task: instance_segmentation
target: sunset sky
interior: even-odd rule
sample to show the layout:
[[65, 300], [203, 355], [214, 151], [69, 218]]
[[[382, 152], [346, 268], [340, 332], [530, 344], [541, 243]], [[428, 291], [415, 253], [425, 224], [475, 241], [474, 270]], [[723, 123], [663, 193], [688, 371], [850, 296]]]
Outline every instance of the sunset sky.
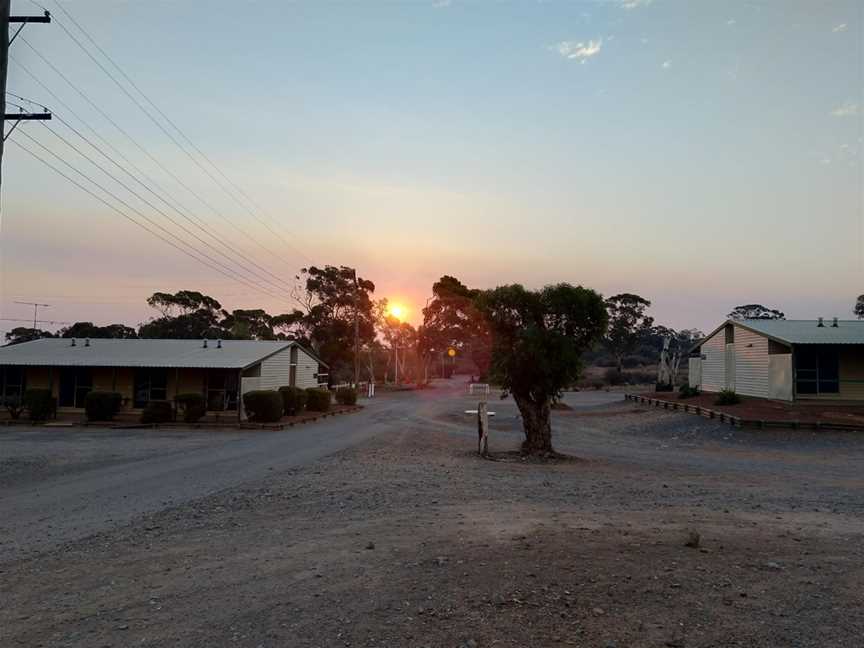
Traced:
[[[634, 291], [653, 301], [654, 318], [676, 328], [712, 328], [736, 304], [756, 302], [784, 310], [789, 318], [850, 317], [854, 298], [864, 291], [862, 188], [862, 18], [860, 2], [610, 0], [606, 2], [297, 2], [166, 2], [79, 0], [63, 5], [159, 108], [262, 208], [242, 208], [152, 123], [74, 43], [60, 25], [91, 46], [71, 21], [48, 0], [57, 23], [28, 26], [11, 48], [8, 91], [49, 106], [76, 128], [86, 129], [23, 70], [28, 70], [217, 235], [276, 276], [289, 280], [306, 264], [349, 264], [377, 284], [376, 295], [405, 303], [415, 324], [435, 279], [449, 273], [478, 288], [517, 282], [533, 287], [561, 281], [593, 287], [605, 295]], [[50, 302], [45, 320], [140, 323], [154, 314], [143, 301], [152, 292], [197, 288], [232, 308], [262, 307], [275, 314], [292, 304], [215, 273], [128, 222], [8, 142], [4, 159], [0, 317], [29, 318], [33, 311], [14, 300]], [[38, 151], [32, 137], [170, 229], [174, 226], [91, 167], [38, 122], [22, 125], [10, 139]], [[154, 157], [210, 205], [193, 196], [140, 151], [33, 52], [32, 45]], [[33, 3], [14, 0], [13, 13], [37, 13]], [[50, 126], [72, 142], [76, 135], [56, 119]], [[0, 333], [19, 324], [2, 320]]]

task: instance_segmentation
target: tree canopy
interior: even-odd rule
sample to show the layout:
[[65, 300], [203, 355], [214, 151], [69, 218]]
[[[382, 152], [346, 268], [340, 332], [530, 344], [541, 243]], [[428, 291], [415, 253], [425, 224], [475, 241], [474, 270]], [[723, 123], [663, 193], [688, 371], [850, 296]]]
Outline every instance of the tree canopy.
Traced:
[[490, 337], [487, 325], [475, 302], [480, 290], [469, 288], [453, 276], [445, 275], [432, 285], [433, 296], [423, 310], [424, 321], [418, 332], [418, 351], [427, 363], [433, 353], [443, 353], [452, 347], [457, 353], [470, 355], [481, 374], [489, 370]]
[[582, 354], [601, 337], [607, 326], [607, 313], [602, 296], [590, 289], [561, 282], [534, 292], [516, 284], [480, 292], [476, 299], [477, 307], [488, 325], [492, 337], [490, 379], [501, 386], [505, 394], [512, 394], [522, 416], [525, 438], [522, 452], [546, 454], [552, 453], [550, 413], [552, 399], [559, 396], [562, 390], [579, 379]]
[[637, 295], [629, 293], [622, 293], [606, 299], [605, 304], [608, 315], [608, 328], [603, 340], [605, 345], [614, 356], [619, 371], [623, 371], [623, 360], [625, 356], [632, 353], [642, 338], [650, 331], [653, 324], [653, 318], [646, 314], [646, 310], [651, 306], [651, 302]]
[[785, 319], [785, 314], [781, 311], [769, 308], [759, 304], [748, 304], [736, 306], [727, 316], [728, 319], [738, 320], [757, 319]]
[[858, 319], [864, 319], [864, 293], [857, 298], [856, 303], [854, 307], [853, 312]]
[[43, 330], [30, 327], [15, 327], [5, 334], [6, 343], [10, 345], [22, 343], [44, 338], [51, 338], [56, 337], [53, 333]]

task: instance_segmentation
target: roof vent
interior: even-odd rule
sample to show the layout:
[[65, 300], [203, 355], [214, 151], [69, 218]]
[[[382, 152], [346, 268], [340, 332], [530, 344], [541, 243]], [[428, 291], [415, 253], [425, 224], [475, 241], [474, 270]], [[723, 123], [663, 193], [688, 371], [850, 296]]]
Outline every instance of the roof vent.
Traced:
[[217, 348], [220, 349], [222, 348], [222, 341], [221, 339], [217, 339]]
[[823, 317], [819, 317], [818, 320], [817, 327], [824, 327], [824, 321]]
[[837, 317], [833, 317], [832, 323], [832, 327], [837, 328], [839, 327], [839, 322]]
[[90, 347], [90, 339], [86, 337], [84, 345], [86, 347]]
[[208, 348], [208, 342], [206, 338], [204, 338], [203, 341], [202, 348]]
[[71, 340], [70, 346], [75, 347], [76, 345], [76, 340], [77, 339], [73, 338]]

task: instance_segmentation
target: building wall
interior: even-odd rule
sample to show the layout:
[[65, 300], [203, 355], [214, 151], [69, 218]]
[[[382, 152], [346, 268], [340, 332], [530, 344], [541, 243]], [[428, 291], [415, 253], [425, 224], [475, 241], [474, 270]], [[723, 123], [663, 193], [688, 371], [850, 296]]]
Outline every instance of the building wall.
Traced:
[[[260, 376], [244, 376], [242, 380], [242, 393], [254, 390], [274, 390], [291, 384], [291, 347], [267, 358], [261, 362]], [[316, 376], [318, 372], [318, 364], [317, 360], [297, 346], [296, 379], [294, 386], [301, 388], [317, 387], [318, 383]]]
[[298, 347], [298, 355], [296, 373], [296, 386], [303, 388], [318, 387], [318, 380], [317, 375], [319, 371], [318, 361], [303, 350]]
[[[92, 387], [93, 391], [117, 391], [124, 397], [124, 409], [132, 409], [134, 393], [135, 369], [126, 367], [95, 367], [91, 369]], [[167, 396], [170, 401], [179, 393], [204, 393], [206, 370], [193, 368], [174, 369], [167, 368]], [[60, 368], [36, 367], [26, 367], [25, 372], [27, 388], [51, 388], [54, 397], [59, 397]]]
[[689, 359], [688, 366], [688, 384], [692, 387], [701, 389], [702, 383], [702, 358], [694, 357]]
[[785, 353], [783, 354], [769, 354], [768, 367], [768, 398], [787, 401], [792, 401], [794, 397], [793, 382], [793, 376], [792, 353]]
[[769, 342], [768, 338], [740, 327], [735, 326], [735, 335], [734, 351], [735, 359], [735, 392], [742, 395], [768, 398], [769, 394]]
[[716, 392], [726, 388], [726, 373], [725, 369], [726, 357], [725, 330], [722, 328], [703, 343], [700, 350], [704, 357], [702, 361], [702, 376], [701, 387], [703, 391]]

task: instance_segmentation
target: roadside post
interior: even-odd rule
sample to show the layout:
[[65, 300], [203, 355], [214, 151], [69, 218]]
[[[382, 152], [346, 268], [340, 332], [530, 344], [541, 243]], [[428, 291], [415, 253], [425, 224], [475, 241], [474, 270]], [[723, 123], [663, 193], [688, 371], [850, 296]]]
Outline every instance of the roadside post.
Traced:
[[[478, 440], [478, 454], [482, 457], [487, 457], [489, 453], [488, 447], [489, 427], [489, 416], [495, 416], [495, 412], [488, 411], [488, 395], [490, 390], [488, 385], [477, 385], [473, 384], [469, 386], [469, 393], [473, 394], [475, 391], [479, 393], [481, 399], [478, 403], [477, 410], [465, 410], [465, 414], [476, 414], [477, 418]], [[476, 390], [475, 387], [481, 387]]]

